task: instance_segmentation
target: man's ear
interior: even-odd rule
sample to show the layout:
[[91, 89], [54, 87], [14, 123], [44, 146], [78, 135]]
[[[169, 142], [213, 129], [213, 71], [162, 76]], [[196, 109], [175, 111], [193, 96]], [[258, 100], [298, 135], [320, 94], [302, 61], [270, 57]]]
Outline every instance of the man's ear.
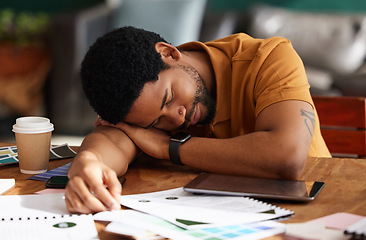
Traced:
[[159, 42], [155, 44], [155, 48], [158, 53], [160, 53], [163, 60], [167, 60], [172, 59], [178, 61], [181, 59], [181, 53], [177, 48], [172, 45], [165, 42]]

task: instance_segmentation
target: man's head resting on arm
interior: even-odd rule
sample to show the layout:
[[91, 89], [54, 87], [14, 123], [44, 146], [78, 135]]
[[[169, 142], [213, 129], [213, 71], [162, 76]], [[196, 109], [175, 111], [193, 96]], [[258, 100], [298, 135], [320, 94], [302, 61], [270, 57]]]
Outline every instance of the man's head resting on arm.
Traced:
[[[174, 61], [175, 55], [179, 50], [169, 44], [161, 37], [155, 33], [132, 27], [124, 27], [106, 34], [98, 39], [90, 48], [81, 65], [81, 72], [82, 86], [91, 106], [105, 120], [113, 124], [123, 121], [147, 128], [153, 126], [165, 130], [173, 130], [198, 123], [203, 124], [211, 122], [215, 114], [215, 102], [209, 94], [204, 82], [197, 70], [188, 63], [179, 63], [183, 61]], [[172, 52], [171, 61], [163, 59], [161, 52]], [[148, 92], [154, 92], [154, 97], [148, 96]], [[153, 107], [156, 101], [159, 107]], [[150, 104], [150, 108], [141, 107]], [[141, 121], [140, 116], [146, 117]]]
[[101, 37], [91, 46], [84, 59], [81, 66], [81, 77], [83, 89], [90, 104], [99, 115], [105, 120], [111, 123], [115, 124], [123, 120], [130, 110], [134, 102], [139, 96], [146, 82], [158, 80], [158, 74], [167, 67], [162, 60], [160, 54], [155, 51], [154, 45], [158, 42], [166, 42], [162, 37], [152, 32], [145, 31], [131, 27], [126, 27], [112, 31]]

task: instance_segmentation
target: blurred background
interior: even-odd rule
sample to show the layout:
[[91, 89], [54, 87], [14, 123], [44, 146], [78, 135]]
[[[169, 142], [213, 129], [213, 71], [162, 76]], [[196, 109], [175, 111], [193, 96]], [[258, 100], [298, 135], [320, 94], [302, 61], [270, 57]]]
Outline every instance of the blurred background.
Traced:
[[98, 37], [115, 28], [130, 25], [157, 32], [174, 45], [195, 40], [206, 41], [215, 39], [239, 32], [244, 32], [259, 38], [282, 36], [290, 39], [304, 62], [313, 95], [366, 96], [366, 69], [365, 65], [366, 47], [366, 0], [265, 0], [261, 1], [247, 0], [62, 0], [55, 1], [41, 0], [1, 0], [0, 5], [0, 142], [15, 142], [11, 129], [17, 117], [22, 116], [36, 115], [49, 117], [55, 126], [53, 145], [67, 142], [72, 145], [79, 145], [84, 137], [93, 129], [93, 122], [96, 116], [82, 92], [79, 75], [79, 66], [88, 48]]

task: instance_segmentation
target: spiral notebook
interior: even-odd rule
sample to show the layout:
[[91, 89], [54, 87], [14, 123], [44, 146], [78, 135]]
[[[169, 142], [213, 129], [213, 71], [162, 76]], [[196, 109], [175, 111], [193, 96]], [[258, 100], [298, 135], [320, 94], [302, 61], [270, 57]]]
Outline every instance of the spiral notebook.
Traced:
[[365, 217], [348, 227], [347, 228], [344, 232], [345, 234], [350, 235], [357, 237], [359, 237], [356, 239], [366, 239], [366, 217]]
[[144, 212], [163, 219], [185, 229], [196, 229], [234, 224], [246, 224], [268, 220], [281, 219], [291, 217], [294, 213], [293, 211], [281, 208], [249, 197], [229, 196], [219, 196], [202, 194], [200, 195], [185, 192], [182, 187], [169, 190], [142, 194], [128, 195], [121, 196], [121, 204], [127, 207]]
[[64, 199], [64, 194], [20, 195], [12, 195], [0, 196], [0, 239], [5, 239], [9, 240], [14, 239], [93, 239], [98, 239], [98, 233], [97, 233], [92, 215], [70, 215], [66, 207]]

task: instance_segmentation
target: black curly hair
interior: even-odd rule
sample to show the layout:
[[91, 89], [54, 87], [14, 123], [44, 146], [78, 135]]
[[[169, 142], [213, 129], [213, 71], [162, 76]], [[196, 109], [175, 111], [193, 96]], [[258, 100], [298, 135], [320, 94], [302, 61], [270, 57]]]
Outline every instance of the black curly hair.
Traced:
[[96, 41], [90, 48], [81, 64], [81, 80], [84, 92], [94, 110], [105, 120], [113, 124], [123, 121], [135, 101], [139, 96], [146, 82], [158, 81], [158, 74], [169, 67], [162, 61], [160, 54], [155, 49], [156, 42], [166, 42], [161, 36], [155, 33], [129, 26], [112, 31], [97, 39]]

